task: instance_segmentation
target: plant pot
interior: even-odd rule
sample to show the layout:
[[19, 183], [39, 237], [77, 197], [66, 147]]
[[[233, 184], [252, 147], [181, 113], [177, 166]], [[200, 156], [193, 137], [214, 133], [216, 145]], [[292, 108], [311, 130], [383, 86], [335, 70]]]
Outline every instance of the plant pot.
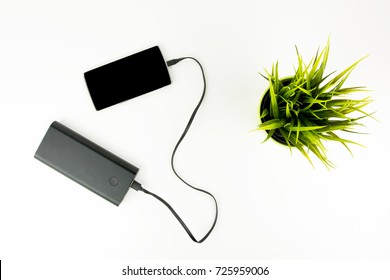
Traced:
[[[269, 87], [265, 92], [263, 96], [260, 105], [259, 114], [260, 116], [265, 108], [269, 109], [270, 107], [270, 96], [269, 89], [270, 91]], [[276, 130], [271, 137], [274, 140], [279, 143], [287, 146], [287, 143], [281, 133], [277, 130]], [[285, 85], [289, 83], [292, 79], [291, 77], [289, 77], [281, 79], [282, 84]], [[267, 121], [271, 119], [272, 118], [268, 115], [260, 119], [262, 123]], [[267, 134], [268, 133], [270, 131], [266, 130]]]

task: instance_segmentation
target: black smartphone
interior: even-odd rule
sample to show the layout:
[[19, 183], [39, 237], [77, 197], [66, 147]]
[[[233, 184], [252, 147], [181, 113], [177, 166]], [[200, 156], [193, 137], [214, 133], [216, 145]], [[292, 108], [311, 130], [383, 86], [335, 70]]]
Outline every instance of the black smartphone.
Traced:
[[100, 110], [124, 101], [158, 89], [171, 83], [166, 63], [158, 46], [153, 47], [137, 53], [88, 71], [84, 75], [87, 86], [96, 110]]

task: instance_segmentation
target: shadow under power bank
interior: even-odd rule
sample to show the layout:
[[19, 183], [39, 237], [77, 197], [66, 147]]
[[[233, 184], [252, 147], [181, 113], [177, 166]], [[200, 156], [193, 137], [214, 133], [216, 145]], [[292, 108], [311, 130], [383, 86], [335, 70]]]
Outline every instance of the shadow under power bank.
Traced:
[[107, 200], [118, 206], [121, 202], [132, 184], [139, 169], [84, 137], [56, 121], [52, 123], [37, 150], [34, 157], [49, 166]]

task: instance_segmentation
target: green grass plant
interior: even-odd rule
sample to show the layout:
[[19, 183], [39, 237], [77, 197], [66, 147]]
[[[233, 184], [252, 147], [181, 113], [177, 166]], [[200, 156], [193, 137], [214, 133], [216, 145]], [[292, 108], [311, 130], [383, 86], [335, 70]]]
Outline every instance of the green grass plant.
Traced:
[[344, 87], [345, 82], [353, 70], [364, 58], [357, 61], [338, 74], [325, 74], [325, 70], [329, 56], [330, 40], [323, 50], [317, 52], [314, 58], [306, 65], [296, 47], [298, 63], [293, 76], [283, 79], [279, 78], [278, 62], [272, 66], [271, 71], [265, 71], [267, 75], [261, 75], [270, 83], [266, 94], [269, 94], [267, 106], [261, 107], [260, 112], [261, 123], [257, 129], [267, 131], [268, 135], [265, 141], [278, 134], [289, 148], [295, 147], [313, 164], [310, 156], [310, 152], [320, 159], [327, 168], [332, 168], [336, 166], [327, 158], [327, 152], [324, 142], [329, 141], [335, 141], [340, 143], [352, 153], [348, 144], [360, 144], [340, 136], [340, 132], [355, 132], [356, 127], [362, 126], [361, 120], [372, 115], [362, 110], [372, 101], [369, 96], [362, 98], [351, 98], [359, 92], [368, 92], [364, 87]]

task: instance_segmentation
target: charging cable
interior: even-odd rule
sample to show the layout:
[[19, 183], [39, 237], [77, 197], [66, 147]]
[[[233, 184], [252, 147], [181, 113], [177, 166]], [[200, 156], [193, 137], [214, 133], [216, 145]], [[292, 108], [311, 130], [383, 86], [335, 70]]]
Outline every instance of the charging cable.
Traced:
[[172, 207], [163, 199], [157, 195], [143, 188], [140, 183], [134, 181], [130, 187], [137, 191], [141, 191], [155, 198], [161, 202], [169, 209], [179, 222], [193, 241], [197, 243], [201, 243], [207, 239], [210, 234], [213, 230], [216, 224], [218, 216], [218, 206], [216, 198], [209, 192], [205, 190], [195, 187], [184, 180], [177, 172], [174, 165], [174, 158], [178, 148], [185, 137], [196, 115], [198, 110], [202, 103], [205, 95], [206, 89], [206, 82], [204, 73], [203, 68], [199, 61], [192, 57], [181, 57], [183, 58], [174, 59], [167, 61], [167, 65], [171, 66], [185, 59], [190, 59], [196, 62], [199, 66], [201, 70], [202, 74], [204, 87], [203, 88], [203, 92], [200, 99], [191, 116], [183, 132], [174, 148], [171, 158], [171, 167], [175, 175], [185, 184], [193, 189], [197, 191], [202, 192], [212, 197], [214, 201], [215, 205], [215, 215], [213, 223], [211, 227], [204, 237], [199, 240], [196, 239], [190, 230], [184, 222]]

